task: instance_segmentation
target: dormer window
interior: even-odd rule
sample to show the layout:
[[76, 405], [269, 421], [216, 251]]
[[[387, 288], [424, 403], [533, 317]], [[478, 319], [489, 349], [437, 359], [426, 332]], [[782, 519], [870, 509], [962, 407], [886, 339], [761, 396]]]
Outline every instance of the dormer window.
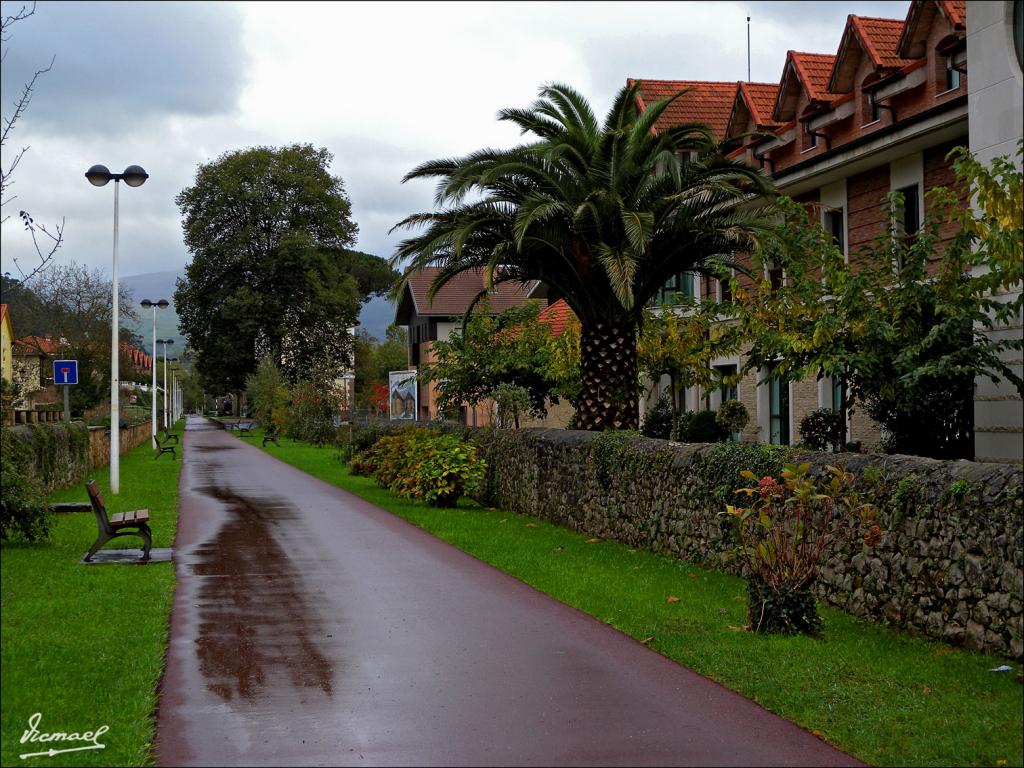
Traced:
[[805, 123], [804, 144], [804, 151], [806, 151], [817, 147], [818, 143], [818, 136], [812, 129], [809, 123]]
[[961, 72], [955, 68], [954, 61], [954, 57], [951, 55], [946, 58], [946, 90], [954, 90], [959, 88], [961, 83]]

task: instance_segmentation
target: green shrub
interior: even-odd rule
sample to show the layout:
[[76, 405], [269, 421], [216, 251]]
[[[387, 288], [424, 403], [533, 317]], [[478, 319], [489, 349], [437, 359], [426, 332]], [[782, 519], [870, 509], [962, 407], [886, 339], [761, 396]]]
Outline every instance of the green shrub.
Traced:
[[307, 380], [296, 384], [291, 393], [291, 402], [284, 419], [283, 427], [285, 436], [317, 445], [325, 445], [336, 441], [338, 430], [337, 423], [340, 419], [340, 399], [332, 383], [315, 383]]
[[422, 499], [432, 506], [454, 506], [460, 497], [478, 488], [485, 477], [486, 464], [478, 455], [478, 448], [474, 444], [466, 442], [453, 435], [442, 435], [434, 438], [426, 438], [416, 445], [423, 454], [413, 469], [411, 480], [401, 484], [403, 494], [415, 499]]
[[715, 411], [691, 411], [680, 414], [677, 430], [678, 440], [687, 443], [713, 443], [726, 441], [729, 437], [730, 433], [718, 423]]
[[820, 408], [809, 413], [800, 422], [800, 432], [803, 443], [813, 450], [824, 451], [838, 446], [842, 440], [843, 418], [842, 414], [827, 408]]
[[260, 360], [255, 373], [249, 375], [246, 380], [246, 397], [252, 408], [253, 414], [265, 429], [277, 430], [283, 427], [290, 396], [283, 375], [270, 357], [266, 356]]
[[49, 535], [49, 518], [44, 491], [40, 483], [24, 471], [17, 461], [5, 459], [0, 466], [0, 485], [2, 489], [0, 496], [0, 539], [6, 540], [13, 535], [32, 541], [44, 539]]
[[465, 441], [455, 434], [445, 434], [437, 429], [406, 427], [400, 433], [381, 437], [368, 449], [354, 455], [351, 462], [353, 473], [373, 477], [378, 484], [406, 498], [421, 499], [434, 506], [453, 506], [461, 496], [478, 488], [483, 480], [486, 467], [476, 444]]
[[672, 425], [672, 412], [671, 403], [666, 393], [662, 394], [654, 406], [646, 412], [641, 430], [641, 434], [646, 437], [662, 439], [669, 439]]
[[729, 433], [738, 432], [742, 430], [749, 422], [749, 414], [747, 409], [743, 403], [737, 400], [730, 400], [722, 403], [716, 413], [716, 420], [719, 425]]

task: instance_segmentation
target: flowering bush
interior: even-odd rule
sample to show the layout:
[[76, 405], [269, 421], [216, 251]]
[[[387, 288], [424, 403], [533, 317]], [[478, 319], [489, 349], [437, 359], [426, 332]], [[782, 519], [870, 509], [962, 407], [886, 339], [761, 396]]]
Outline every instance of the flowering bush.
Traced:
[[882, 531], [876, 523], [877, 511], [873, 505], [863, 502], [852, 486], [853, 476], [841, 468], [828, 466], [824, 477], [817, 479], [809, 473], [810, 463], [798, 465], [786, 464], [781, 474], [781, 482], [770, 476], [759, 478], [747, 469], [740, 473], [750, 484], [737, 490], [752, 500], [749, 507], [727, 505], [725, 513], [735, 520], [738, 543], [736, 553], [746, 565], [749, 573], [749, 619], [753, 631], [815, 633], [821, 624], [810, 590], [826, 552], [858, 532], [869, 547], [881, 541]]
[[367, 450], [355, 455], [352, 460], [352, 473], [368, 476], [372, 475], [377, 483], [406, 498], [421, 499], [433, 506], [453, 506], [461, 496], [478, 488], [484, 477], [486, 463], [477, 456], [477, 445], [462, 440], [454, 435], [446, 435], [437, 430], [411, 428], [396, 435], [383, 437]]

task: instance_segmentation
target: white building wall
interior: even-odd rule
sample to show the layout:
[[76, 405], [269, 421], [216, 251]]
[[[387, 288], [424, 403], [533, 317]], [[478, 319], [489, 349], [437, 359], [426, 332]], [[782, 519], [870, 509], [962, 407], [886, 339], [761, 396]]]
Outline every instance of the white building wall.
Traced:
[[[1013, 43], [1013, 0], [967, 0], [967, 35], [969, 146], [975, 157], [984, 162], [999, 156], [1015, 156], [1018, 141], [1024, 136], [1024, 76]], [[1007, 383], [994, 384], [985, 377], [976, 380], [975, 401], [975, 451], [977, 460], [1024, 461], [1024, 406], [1015, 388]], [[1024, 330], [1022, 319], [1019, 315], [1015, 322], [997, 332], [1001, 335], [1019, 337]], [[1019, 353], [1006, 357], [1020, 375], [1023, 368]], [[1020, 286], [1006, 297], [1020, 295]]]

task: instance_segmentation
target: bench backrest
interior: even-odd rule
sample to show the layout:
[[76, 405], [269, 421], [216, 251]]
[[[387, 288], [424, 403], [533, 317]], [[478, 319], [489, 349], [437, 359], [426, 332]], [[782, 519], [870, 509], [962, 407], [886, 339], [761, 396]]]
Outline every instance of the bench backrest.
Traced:
[[98, 485], [95, 480], [89, 480], [86, 484], [86, 489], [100, 528], [106, 532], [110, 527], [102, 495]]

